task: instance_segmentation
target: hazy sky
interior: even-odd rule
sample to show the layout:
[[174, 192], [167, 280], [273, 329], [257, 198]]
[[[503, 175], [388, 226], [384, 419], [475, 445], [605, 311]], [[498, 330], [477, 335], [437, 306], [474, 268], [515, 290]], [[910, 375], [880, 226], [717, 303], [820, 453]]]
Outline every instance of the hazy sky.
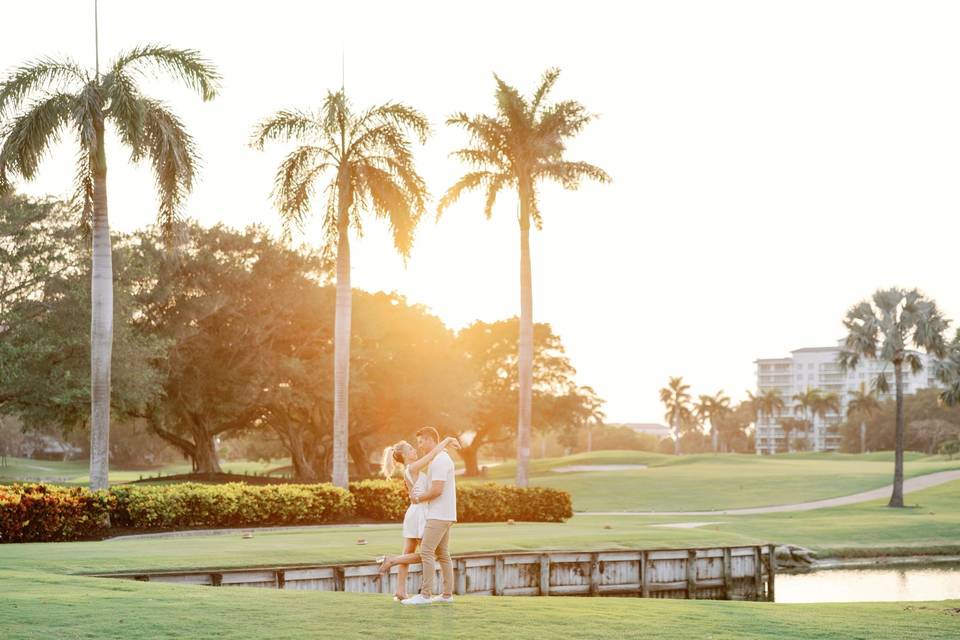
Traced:
[[[435, 124], [435, 134], [416, 156], [434, 195], [439, 196], [464, 169], [446, 156], [464, 137], [442, 125], [449, 113], [492, 111], [493, 71], [528, 92], [548, 66], [564, 69], [554, 97], [578, 99], [600, 116], [570, 148], [570, 158], [592, 161], [611, 173], [615, 183], [568, 192], [543, 188], [544, 229], [533, 236], [534, 315], [560, 332], [583, 384], [592, 384], [605, 399], [612, 421], [660, 421], [663, 412], [656, 393], [670, 375], [684, 375], [698, 394], [724, 389], [738, 400], [754, 383], [754, 358], [786, 355], [790, 349], [830, 344], [842, 335], [841, 319], [848, 306], [883, 285], [917, 286], [933, 296], [952, 318], [960, 314], [956, 253], [960, 181], [960, 4], [948, 2], [682, 2], [388, 2], [218, 2], [101, 0], [101, 60], [139, 43], [156, 42], [199, 49], [219, 66], [225, 78], [221, 97], [209, 104], [165, 81], [149, 85], [153, 95], [167, 99], [195, 135], [204, 160], [203, 173], [185, 212], [206, 224], [222, 221], [238, 227], [256, 221], [280, 228], [268, 195], [283, 147], [257, 153], [246, 146], [252, 123], [283, 107], [313, 107], [341, 83], [341, 51], [345, 51], [346, 89], [357, 106], [399, 99], [423, 110]], [[504, 197], [490, 222], [483, 218], [481, 196], [472, 196], [420, 229], [408, 267], [394, 254], [387, 230], [371, 222], [353, 252], [353, 284], [364, 289], [394, 290], [428, 306], [453, 327], [519, 313], [516, 199]], [[93, 65], [92, 0], [4, 2], [0, 71], [41, 55], [66, 54]], [[114, 143], [109, 172], [110, 211], [115, 229], [131, 230], [155, 219], [150, 169], [132, 167]], [[64, 144], [46, 163], [29, 193], [69, 194], [74, 149]]]

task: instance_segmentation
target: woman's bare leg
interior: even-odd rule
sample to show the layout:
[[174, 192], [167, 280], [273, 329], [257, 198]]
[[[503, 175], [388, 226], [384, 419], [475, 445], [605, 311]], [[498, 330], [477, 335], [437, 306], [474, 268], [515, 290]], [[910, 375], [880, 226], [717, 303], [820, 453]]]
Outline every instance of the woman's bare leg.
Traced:
[[[408, 565], [419, 560], [419, 555], [416, 551], [420, 541], [412, 538], [405, 538], [403, 550], [403, 555], [387, 559], [388, 566], [387, 571], [394, 565], [398, 565], [397, 588], [395, 593], [398, 597], [407, 598], [406, 587], [408, 572]], [[411, 556], [416, 556], [416, 560], [411, 561], [401, 562], [398, 560], [405, 559]]]

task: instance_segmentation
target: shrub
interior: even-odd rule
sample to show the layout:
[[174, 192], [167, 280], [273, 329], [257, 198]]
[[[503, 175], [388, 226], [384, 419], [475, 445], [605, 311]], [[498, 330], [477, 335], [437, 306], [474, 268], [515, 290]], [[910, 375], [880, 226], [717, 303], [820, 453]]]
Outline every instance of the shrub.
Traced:
[[[571, 496], [560, 490], [536, 487], [524, 489], [490, 482], [482, 484], [462, 484], [457, 486], [457, 502], [458, 522], [494, 522], [510, 520], [541, 522], [561, 522], [573, 516]], [[402, 482], [390, 480], [367, 480], [350, 484], [350, 489], [356, 502], [356, 513], [359, 517], [384, 521], [401, 521], [409, 503], [407, 492]]]
[[186, 483], [164, 486], [119, 486], [112, 490], [117, 499], [114, 522], [118, 526], [139, 529], [194, 527], [219, 527], [265, 525], [316, 524], [338, 522], [350, 517], [354, 510], [353, 499], [349, 492], [328, 484], [306, 485], [276, 485], [256, 486], [234, 483], [215, 485]]
[[116, 502], [113, 496], [105, 492], [93, 492], [80, 488], [66, 488], [36, 484], [0, 486], [0, 542], [33, 542], [53, 540], [72, 540], [91, 537], [102, 533], [109, 525], [109, 514]]
[[355, 502], [357, 516], [370, 520], [395, 522], [402, 521], [409, 504], [409, 496], [403, 481], [398, 479], [388, 480], [366, 480], [350, 483], [350, 490]]

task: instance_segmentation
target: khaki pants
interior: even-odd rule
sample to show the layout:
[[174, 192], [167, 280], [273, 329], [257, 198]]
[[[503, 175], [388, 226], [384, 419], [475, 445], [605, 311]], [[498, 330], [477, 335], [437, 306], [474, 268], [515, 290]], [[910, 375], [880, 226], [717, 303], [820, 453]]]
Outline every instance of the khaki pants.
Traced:
[[446, 596], [452, 595], [454, 578], [453, 565], [448, 551], [449, 533], [453, 522], [447, 521], [427, 519], [420, 548], [422, 571], [421, 594], [425, 597], [432, 597], [437, 561], [440, 565], [442, 581], [442, 594]]

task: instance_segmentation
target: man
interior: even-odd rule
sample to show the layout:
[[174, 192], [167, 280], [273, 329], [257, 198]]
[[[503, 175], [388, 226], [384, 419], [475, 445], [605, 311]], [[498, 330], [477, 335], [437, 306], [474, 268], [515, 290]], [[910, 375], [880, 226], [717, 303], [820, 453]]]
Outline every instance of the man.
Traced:
[[[448, 548], [450, 530], [456, 519], [456, 491], [454, 463], [446, 451], [441, 451], [427, 467], [428, 491], [417, 497], [412, 497], [413, 502], [426, 504], [426, 523], [420, 547], [422, 578], [420, 593], [402, 601], [403, 605], [414, 605], [453, 602], [454, 571]], [[431, 427], [425, 427], [416, 432], [418, 451], [423, 455], [433, 449], [440, 440], [437, 430]], [[434, 596], [434, 584], [437, 562], [441, 567], [442, 595]]]

